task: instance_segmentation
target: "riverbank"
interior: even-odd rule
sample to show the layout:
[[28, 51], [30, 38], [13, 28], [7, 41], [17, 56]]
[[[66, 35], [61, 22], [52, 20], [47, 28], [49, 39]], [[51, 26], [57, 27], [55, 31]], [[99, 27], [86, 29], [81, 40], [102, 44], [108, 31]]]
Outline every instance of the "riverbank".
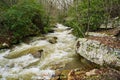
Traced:
[[[94, 62], [83, 56], [83, 57], [76, 51], [76, 47], [77, 39], [72, 33], [72, 29], [61, 24], [57, 24], [55, 28], [53, 28], [54, 32], [53, 33], [49, 33], [42, 37], [37, 37], [31, 38], [31, 40], [29, 42], [25, 43], [21, 43], [10, 49], [1, 50], [0, 53], [0, 77], [1, 79], [10, 80], [22, 79], [25, 80], [35, 80], [39, 79], [50, 80], [50, 79], [57, 80], [61, 76], [63, 80], [71, 80], [70, 77], [77, 74], [78, 73], [80, 73], [79, 76], [86, 75], [86, 72], [88, 72], [95, 69], [97, 71], [102, 73], [100, 67], [104, 67], [99, 65]], [[105, 68], [106, 74], [109, 70], [108, 68], [106, 72], [106, 68]], [[119, 75], [119, 70], [117, 74], [116, 72], [116, 75]], [[81, 46], [77, 45], [77, 48]], [[86, 78], [85, 80], [90, 80]], [[83, 74], [80, 72], [84, 72]], [[70, 74], [75, 73], [72, 75]], [[70, 71], [74, 70], [73, 71], [73, 72]], [[116, 69], [115, 72], [117, 71]], [[92, 72], [94, 73], [93, 70]], [[114, 73], [113, 70], [112, 72]], [[63, 75], [64, 73], [64, 76], [61, 75]], [[110, 76], [109, 73], [108, 75]], [[115, 75], [110, 75], [113, 76]], [[107, 67], [109, 67], [108, 65]]]

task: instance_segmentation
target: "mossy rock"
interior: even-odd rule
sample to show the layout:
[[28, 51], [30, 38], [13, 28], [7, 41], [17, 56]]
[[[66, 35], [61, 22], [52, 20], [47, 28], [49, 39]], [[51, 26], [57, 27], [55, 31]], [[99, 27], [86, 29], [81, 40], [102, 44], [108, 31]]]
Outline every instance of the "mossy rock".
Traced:
[[34, 75], [33, 73], [26, 73], [28, 74], [24, 74], [19, 77], [22, 78], [24, 80], [31, 80]]
[[33, 54], [40, 50], [44, 48], [46, 46], [32, 46], [34, 47], [29, 47], [25, 49], [14, 51], [13, 51], [6, 55], [4, 57], [8, 59], [12, 59], [20, 57], [24, 55], [31, 54]]

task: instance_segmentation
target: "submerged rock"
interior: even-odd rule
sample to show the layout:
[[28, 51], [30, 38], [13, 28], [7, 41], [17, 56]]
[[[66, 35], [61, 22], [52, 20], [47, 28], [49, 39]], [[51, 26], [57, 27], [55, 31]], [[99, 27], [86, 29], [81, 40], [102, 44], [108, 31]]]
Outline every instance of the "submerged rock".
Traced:
[[57, 43], [57, 37], [50, 37], [52, 38], [48, 38], [48, 41], [53, 44]]
[[99, 41], [87, 39], [85, 38], [79, 38], [76, 44], [76, 52], [80, 55], [89, 60], [92, 62], [93, 62], [100, 65], [108, 65], [114, 67], [119, 67], [120, 69], [120, 49], [112, 48], [109, 47], [104, 44], [100, 43]]
[[[39, 50], [43, 49], [45, 46], [34, 46], [32, 47], [33, 46], [23, 49], [10, 52], [10, 53], [5, 55], [4, 58], [11, 59], [17, 58], [23, 56], [23, 55], [32, 54], [35, 58], [37, 56], [38, 57], [39, 54], [39, 57], [41, 56]], [[38, 54], [38, 55], [37, 55], [37, 54]]]
[[41, 58], [43, 51], [44, 50], [38, 50], [37, 52], [33, 53], [32, 54], [34, 58]]

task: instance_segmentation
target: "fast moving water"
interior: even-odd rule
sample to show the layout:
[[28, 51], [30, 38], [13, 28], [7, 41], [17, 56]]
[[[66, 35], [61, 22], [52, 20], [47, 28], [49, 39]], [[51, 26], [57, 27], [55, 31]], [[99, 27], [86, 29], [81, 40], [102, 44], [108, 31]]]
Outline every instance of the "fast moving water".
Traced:
[[72, 35], [71, 31], [73, 30], [60, 24], [58, 24], [57, 24], [55, 29], [54, 27], [54, 33], [50, 33], [46, 35], [43, 38], [39, 37], [32, 38], [29, 44], [25, 43], [21, 43], [21, 44], [17, 46], [12, 49], [6, 50], [1, 50], [0, 53], [0, 80], [17, 80], [15, 79], [24, 80], [34, 80], [41, 79], [48, 80], [55, 74], [55, 70], [58, 69], [66, 69], [81, 68], [85, 68], [85, 66], [90, 67], [87, 62], [85, 65], [84, 62], [84, 58], [82, 61], [80, 58], [75, 52], [74, 46], [76, 41], [76, 37]]

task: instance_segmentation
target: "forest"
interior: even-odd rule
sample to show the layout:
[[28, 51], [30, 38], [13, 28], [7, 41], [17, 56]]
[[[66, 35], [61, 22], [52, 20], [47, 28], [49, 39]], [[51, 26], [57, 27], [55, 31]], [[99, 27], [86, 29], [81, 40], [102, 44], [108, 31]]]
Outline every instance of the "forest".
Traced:
[[0, 0], [0, 80], [120, 80], [120, 0]]

